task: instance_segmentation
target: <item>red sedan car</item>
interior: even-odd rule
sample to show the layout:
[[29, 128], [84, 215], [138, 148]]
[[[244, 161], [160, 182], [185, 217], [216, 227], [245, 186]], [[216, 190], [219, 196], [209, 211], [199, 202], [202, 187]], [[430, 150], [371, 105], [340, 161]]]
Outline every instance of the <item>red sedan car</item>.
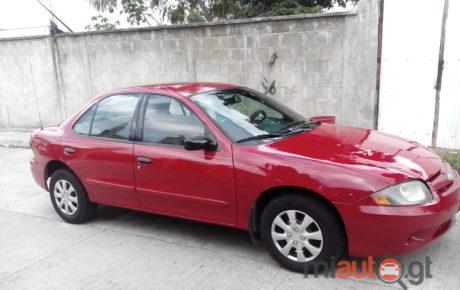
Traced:
[[346, 253], [355, 256], [401, 255], [420, 248], [447, 231], [454, 223], [454, 216], [459, 211], [460, 179], [458, 173], [429, 149], [415, 142], [375, 131], [312, 121], [281, 104], [253, 90], [229, 84], [213, 83], [176, 83], [120, 89], [97, 97], [59, 126], [36, 130], [30, 138], [34, 156], [30, 163], [35, 180], [50, 193], [52, 203], [57, 213], [68, 223], [83, 223], [95, 213], [97, 204], [105, 204], [217, 224], [248, 230], [255, 241], [261, 238], [274, 258], [283, 266], [294, 271], [301, 271], [318, 261], [330, 261], [331, 257], [339, 258]]

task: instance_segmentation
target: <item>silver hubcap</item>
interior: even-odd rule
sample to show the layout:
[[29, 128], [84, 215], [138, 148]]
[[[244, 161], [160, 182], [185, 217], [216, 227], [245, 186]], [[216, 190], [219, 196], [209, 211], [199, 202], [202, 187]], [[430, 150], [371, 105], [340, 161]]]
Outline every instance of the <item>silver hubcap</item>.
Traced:
[[54, 187], [54, 197], [57, 205], [61, 212], [65, 213], [67, 215], [74, 215], [78, 208], [78, 201], [77, 194], [74, 188], [68, 181], [64, 180], [58, 180]]
[[307, 262], [315, 259], [321, 252], [323, 244], [323, 238], [321, 230], [319, 226], [314, 219], [307, 214], [303, 212], [295, 210], [287, 210], [277, 215], [273, 221], [271, 229], [271, 234], [274, 244], [280, 252], [284, 256], [294, 261], [301, 262]]

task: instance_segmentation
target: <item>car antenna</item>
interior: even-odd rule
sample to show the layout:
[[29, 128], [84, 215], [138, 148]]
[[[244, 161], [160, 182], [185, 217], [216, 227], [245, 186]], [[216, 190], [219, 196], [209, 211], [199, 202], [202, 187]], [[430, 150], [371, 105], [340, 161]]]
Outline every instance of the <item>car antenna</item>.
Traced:
[[36, 92], [34, 77], [32, 66], [30, 62], [29, 63], [30, 74], [32, 79], [32, 83], [34, 94], [36, 106], [37, 111], [38, 115], [38, 117], [40, 125], [40, 129], [43, 130], [43, 125], [41, 117], [41, 115], [38, 102], [38, 98]]

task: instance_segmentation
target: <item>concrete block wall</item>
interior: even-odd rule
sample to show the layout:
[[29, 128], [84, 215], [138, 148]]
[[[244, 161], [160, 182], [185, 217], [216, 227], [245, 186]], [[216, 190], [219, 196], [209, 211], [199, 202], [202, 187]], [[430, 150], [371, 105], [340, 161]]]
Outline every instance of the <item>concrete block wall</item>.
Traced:
[[[329, 114], [337, 116], [339, 123], [365, 127], [372, 127], [374, 114], [375, 78], [377, 54], [377, 0], [361, 0], [356, 13], [323, 14], [239, 20], [217, 23], [122, 30], [113, 32], [65, 34], [54, 37], [0, 40], [0, 128], [25, 128], [39, 126], [33, 92], [36, 92], [42, 119], [45, 124], [58, 123], [96, 95], [115, 88], [144, 84], [184, 81], [213, 81], [234, 83], [264, 91], [273, 83], [275, 89], [270, 91], [273, 96], [287, 105], [308, 116]], [[14, 74], [9, 67], [15, 67]]]
[[[39, 111], [46, 123], [50, 124], [60, 122], [64, 117], [61, 111], [61, 105], [58, 94], [56, 75], [52, 51], [53, 47], [51, 38], [28, 38], [11, 41], [0, 41], [0, 128], [29, 128], [36, 127], [39, 123]], [[37, 101], [38, 100], [39, 108], [37, 111]]]

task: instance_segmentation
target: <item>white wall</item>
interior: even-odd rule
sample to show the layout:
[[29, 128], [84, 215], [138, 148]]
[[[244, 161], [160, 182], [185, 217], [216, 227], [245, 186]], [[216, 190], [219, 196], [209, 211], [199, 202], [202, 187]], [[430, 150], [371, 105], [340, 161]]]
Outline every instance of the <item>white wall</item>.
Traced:
[[412, 139], [427, 145], [431, 144], [434, 115], [435, 99], [435, 85], [436, 81], [440, 38], [444, 1], [418, 0], [407, 0], [403, 1], [385, 0], [384, 15], [381, 78], [379, 123], [380, 130]]
[[[379, 122], [379, 130], [405, 137], [427, 145], [432, 145], [432, 139], [436, 90], [442, 21], [444, 6], [444, 0], [407, 0], [403, 1], [385, 0], [383, 35]], [[460, 149], [460, 0], [450, 0], [446, 28], [443, 78], [440, 92], [438, 132], [435, 146], [445, 148]]]

